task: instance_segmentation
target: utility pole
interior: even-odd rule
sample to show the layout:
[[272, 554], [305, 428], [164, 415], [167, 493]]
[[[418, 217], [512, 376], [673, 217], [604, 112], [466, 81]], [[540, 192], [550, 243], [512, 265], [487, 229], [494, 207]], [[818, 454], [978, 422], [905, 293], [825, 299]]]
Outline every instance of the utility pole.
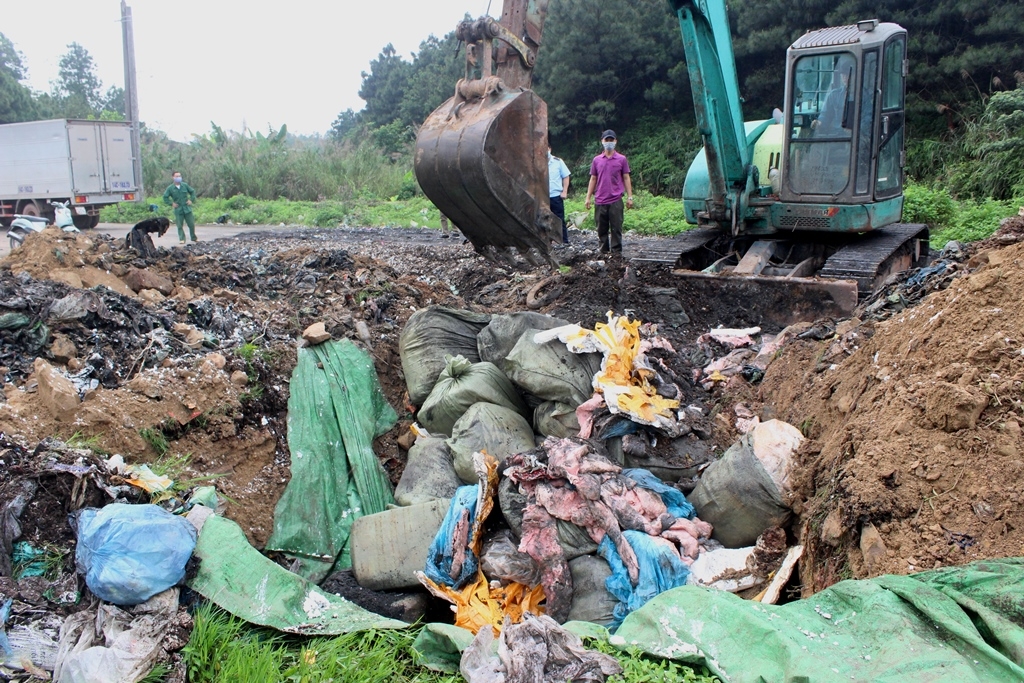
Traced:
[[131, 8], [122, 0], [121, 5], [121, 19], [122, 27], [125, 92], [125, 115], [130, 124], [133, 159], [133, 168], [137, 184], [136, 202], [143, 202], [145, 197], [141, 158], [140, 126], [138, 112], [138, 100], [132, 16]]

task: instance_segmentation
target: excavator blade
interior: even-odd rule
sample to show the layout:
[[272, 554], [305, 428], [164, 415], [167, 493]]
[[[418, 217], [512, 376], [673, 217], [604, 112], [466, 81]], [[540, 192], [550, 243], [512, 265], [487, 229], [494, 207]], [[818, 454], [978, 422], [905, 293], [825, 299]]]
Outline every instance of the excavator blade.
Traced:
[[547, 160], [547, 105], [531, 90], [498, 90], [482, 97], [453, 106], [455, 97], [444, 103], [427, 118], [417, 136], [414, 168], [420, 187], [437, 208], [453, 222], [481, 255], [494, 256], [511, 247], [531, 260], [531, 250], [536, 250], [543, 259], [550, 259], [549, 246], [553, 240], [561, 240], [561, 227], [549, 207]]

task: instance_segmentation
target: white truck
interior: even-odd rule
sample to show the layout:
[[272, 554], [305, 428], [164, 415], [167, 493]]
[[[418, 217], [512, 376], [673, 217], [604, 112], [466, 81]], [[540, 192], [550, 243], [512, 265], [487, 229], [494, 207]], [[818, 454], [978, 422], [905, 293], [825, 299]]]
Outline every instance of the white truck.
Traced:
[[15, 214], [42, 216], [52, 219], [53, 210], [49, 201], [69, 202], [76, 227], [82, 229], [95, 227], [99, 220], [99, 210], [106, 205], [123, 201], [139, 201], [139, 184], [134, 171], [130, 123], [117, 121], [57, 119], [0, 125], [0, 222], [7, 225]]

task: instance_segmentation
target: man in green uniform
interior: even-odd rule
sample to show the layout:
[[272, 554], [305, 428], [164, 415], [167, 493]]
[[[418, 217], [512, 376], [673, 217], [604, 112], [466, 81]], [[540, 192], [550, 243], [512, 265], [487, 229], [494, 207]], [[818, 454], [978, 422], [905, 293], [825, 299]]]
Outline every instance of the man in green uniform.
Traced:
[[173, 205], [180, 245], [185, 245], [185, 234], [183, 228], [183, 222], [188, 224], [191, 239], [194, 243], [198, 241], [195, 232], [195, 224], [192, 206], [196, 198], [195, 190], [182, 181], [182, 176], [180, 172], [176, 171], [172, 173], [173, 183], [168, 186], [163, 195], [163, 200], [165, 204]]

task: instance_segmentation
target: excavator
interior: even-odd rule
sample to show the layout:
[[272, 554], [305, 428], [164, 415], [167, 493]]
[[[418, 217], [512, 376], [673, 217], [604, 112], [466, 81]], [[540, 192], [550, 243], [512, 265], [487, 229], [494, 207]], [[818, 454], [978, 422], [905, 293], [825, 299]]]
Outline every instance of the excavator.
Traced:
[[[763, 291], [785, 289], [803, 302], [790, 318], [848, 314], [894, 273], [928, 264], [928, 226], [900, 223], [903, 205], [904, 127], [907, 31], [898, 25], [871, 20], [808, 32], [788, 47], [783, 109], [764, 121], [744, 122], [725, 0], [668, 0], [680, 26], [698, 128], [704, 142], [686, 174], [682, 199], [686, 220], [696, 226], [655, 252], [635, 254], [632, 261], [670, 264], [675, 274], [706, 285], [712, 295], [726, 283], [738, 284], [742, 297], [760, 297]], [[418, 132], [414, 170], [425, 195], [464, 233], [478, 252], [494, 260], [510, 260], [516, 251], [534, 265], [551, 260], [548, 250], [561, 231], [547, 205], [547, 106], [530, 88], [549, 0], [505, 0], [500, 21], [489, 17], [460, 23], [455, 33], [466, 45], [466, 75], [457, 83], [455, 95], [430, 115]]]

